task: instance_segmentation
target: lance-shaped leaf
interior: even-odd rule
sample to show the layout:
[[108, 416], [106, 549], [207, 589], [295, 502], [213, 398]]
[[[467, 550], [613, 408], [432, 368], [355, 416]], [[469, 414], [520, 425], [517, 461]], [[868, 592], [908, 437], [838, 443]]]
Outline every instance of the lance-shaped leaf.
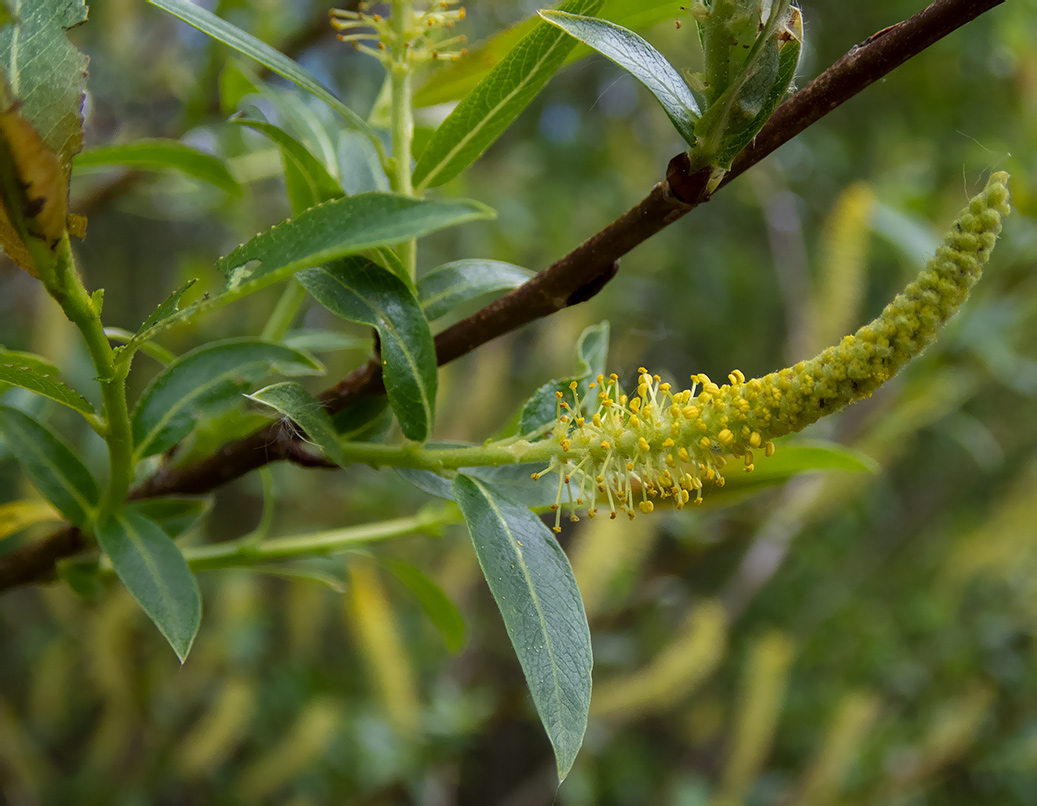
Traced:
[[137, 513], [156, 523], [171, 537], [177, 537], [201, 521], [212, 509], [214, 499], [210, 496], [169, 496], [165, 497], [145, 499], [128, 503], [126, 509]]
[[347, 255], [420, 237], [436, 230], [474, 220], [492, 218], [495, 214], [491, 209], [474, 201], [462, 200], [422, 201], [395, 194], [369, 193], [329, 201], [256, 236], [217, 262], [217, 268], [229, 278], [225, 293], [238, 295], [244, 290], [248, 292], [285, 278], [302, 269], [322, 264]]
[[527, 508], [500, 495], [484, 481], [461, 474], [454, 481], [454, 494], [469, 530], [483, 574], [500, 611], [536, 707], [554, 749], [560, 779], [566, 778], [584, 738], [590, 702], [592, 657], [590, 635], [583, 603], [569, 561], [548, 528]]
[[0, 384], [7, 384], [22, 388], [53, 400], [88, 416], [94, 414], [94, 408], [87, 400], [54, 375], [41, 373], [35, 366], [25, 366], [18, 362], [8, 362], [4, 354], [0, 352]]
[[[430, 72], [415, 94], [415, 101], [418, 106], [429, 106], [458, 100], [471, 91], [488, 71], [501, 61], [519, 41], [531, 31], [540, 20], [535, 16], [502, 30], [483, 42], [469, 47], [466, 57]], [[598, 16], [633, 30], [643, 29], [664, 21], [674, 19], [674, 0], [604, 0]], [[579, 47], [572, 50], [564, 63], [571, 63], [590, 54], [590, 49]]]
[[206, 34], [245, 55], [323, 101], [372, 139], [378, 138], [363, 118], [347, 106], [299, 64], [262, 41], [188, 0], [148, 0], [154, 5], [177, 17]]
[[282, 382], [264, 388], [248, 396], [251, 399], [273, 408], [289, 418], [302, 428], [308, 438], [323, 450], [327, 457], [338, 464], [344, 466], [346, 461], [331, 417], [318, 400], [297, 382]]
[[132, 417], [135, 458], [139, 460], [165, 451], [188, 435], [199, 417], [218, 413], [239, 402], [241, 394], [271, 371], [286, 375], [314, 374], [321, 372], [321, 367], [305, 354], [280, 344], [246, 339], [233, 339], [206, 345], [187, 353], [169, 366], [148, 385], [137, 404]]
[[231, 118], [231, 122], [241, 124], [265, 135], [279, 146], [283, 163], [287, 193], [295, 215], [320, 203], [343, 196], [342, 189], [323, 164], [298, 140], [279, 127], [258, 117], [259, 113], [250, 110], [248, 114], [242, 113]]
[[198, 280], [192, 279], [173, 291], [144, 321], [126, 345], [120, 348], [119, 351], [134, 351], [160, 331], [166, 322], [176, 319], [180, 311], [179, 304], [182, 297]]
[[463, 616], [441, 587], [416, 567], [400, 561], [382, 557], [379, 562], [385, 567], [413, 593], [428, 616], [440, 633], [448, 650], [452, 652], [458, 652], [464, 644], [465, 626]]
[[686, 83], [677, 71], [658, 51], [639, 35], [607, 20], [567, 13], [559, 10], [539, 11], [541, 17], [597, 51], [628, 71], [650, 91], [663, 108], [680, 135], [690, 146], [695, 144], [694, 126], [701, 114], [697, 101]]
[[92, 148], [82, 152], [74, 160], [75, 169], [95, 169], [116, 166], [129, 167], [137, 170], [160, 171], [172, 170], [191, 178], [209, 184], [235, 196], [242, 196], [242, 188], [230, 173], [225, 162], [217, 156], [172, 139], [145, 139], [123, 144]]
[[[575, 353], [575, 374], [571, 377], [549, 381], [538, 389], [526, 402], [520, 412], [519, 434], [530, 434], [557, 419], [560, 399], [575, 409], [577, 401], [576, 394], [582, 402], [591, 397], [592, 408], [596, 410], [596, 399], [590, 386], [604, 370], [606, 362], [610, 329], [608, 321], [584, 329], [577, 343]], [[576, 391], [570, 387], [574, 380], [577, 384]]]
[[420, 441], [427, 439], [433, 423], [437, 380], [437, 360], [431, 331], [415, 296], [399, 278], [366, 258], [354, 255], [324, 267], [305, 270], [297, 275], [298, 280], [317, 301], [337, 316], [374, 327], [378, 331], [384, 382], [388, 400], [399, 421], [404, 434], [410, 439]]
[[[458, 105], [436, 130], [421, 155], [414, 169], [413, 182], [419, 190], [440, 185], [456, 176], [483, 153], [503, 132], [540, 91], [561, 65], [575, 43], [571, 38], [546, 23], [536, 26]], [[570, 0], [561, 6], [561, 10], [584, 14], [593, 13], [600, 7], [602, 0]]]
[[430, 271], [418, 281], [417, 290], [422, 307], [428, 320], [433, 321], [449, 312], [459, 305], [495, 291], [510, 290], [521, 285], [534, 276], [534, 272], [502, 261], [475, 259], [467, 259], [444, 264]]
[[39, 492], [63, 515], [76, 526], [84, 526], [92, 519], [99, 500], [98, 486], [89, 471], [65, 442], [45, 426], [19, 410], [0, 405], [0, 433], [12, 454], [17, 459], [26, 475]]
[[203, 311], [215, 309], [291, 276], [299, 270], [323, 264], [344, 256], [417, 238], [437, 230], [475, 220], [493, 218], [496, 212], [478, 202], [465, 200], [422, 201], [395, 194], [369, 193], [333, 200], [315, 207], [256, 236], [217, 262], [217, 268], [228, 277], [226, 286], [220, 291], [170, 314], [154, 323], [124, 348], [135, 349], [142, 340], [153, 338], [162, 331]]
[[96, 535], [100, 546], [110, 560], [115, 573], [146, 614], [154, 623], [172, 647], [182, 663], [186, 660], [200, 623], [201, 613], [201, 598], [196, 581], [178, 547], [159, 525], [138, 512], [128, 510], [116, 516], [107, 518], [97, 524]]

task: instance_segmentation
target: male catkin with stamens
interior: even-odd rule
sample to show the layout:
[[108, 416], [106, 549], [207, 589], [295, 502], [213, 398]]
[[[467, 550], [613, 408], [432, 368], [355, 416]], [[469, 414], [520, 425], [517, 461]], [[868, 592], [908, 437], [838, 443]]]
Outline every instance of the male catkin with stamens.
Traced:
[[590, 410], [576, 396], [576, 384], [572, 385], [574, 405], [560, 400], [559, 418], [552, 435], [562, 449], [544, 472], [558, 470], [573, 507], [586, 506], [592, 518], [600, 502], [606, 502], [612, 514], [653, 511], [655, 498], [672, 498], [679, 509], [691, 500], [701, 501], [704, 481], [722, 485], [727, 456], [742, 459], [745, 471], [753, 470], [756, 450], [769, 457], [774, 451], [773, 439], [797, 431], [855, 401], [867, 397], [935, 339], [937, 331], [960, 307], [979, 277], [1001, 230], [1001, 218], [1009, 213], [1008, 173], [998, 171], [961, 214], [924, 270], [873, 321], [810, 360], [749, 381], [736, 369], [728, 376], [730, 383], [719, 386], [702, 374], [692, 376], [693, 388], [673, 393], [669, 384], [641, 369], [636, 396], [619, 395], [617, 375], [598, 376], [596, 405]]

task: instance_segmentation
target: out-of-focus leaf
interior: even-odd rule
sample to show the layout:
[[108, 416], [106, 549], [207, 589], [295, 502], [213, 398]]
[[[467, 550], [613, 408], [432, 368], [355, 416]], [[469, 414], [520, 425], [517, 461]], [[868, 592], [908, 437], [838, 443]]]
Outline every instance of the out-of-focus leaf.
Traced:
[[211, 37], [249, 57], [323, 101], [348, 120], [358, 129], [373, 139], [377, 137], [363, 118], [347, 106], [296, 62], [260, 40], [188, 0], [149, 0], [150, 3], [177, 17]]
[[431, 621], [439, 631], [448, 650], [452, 652], [458, 652], [464, 644], [465, 626], [463, 617], [458, 609], [441, 588], [419, 569], [411, 565], [389, 558], [381, 559], [381, 564], [402, 582], [416, 597]]
[[465, 518], [483, 574], [499, 608], [536, 707], [555, 752], [559, 778], [565, 780], [584, 738], [590, 702], [592, 657], [590, 635], [583, 603], [569, 563], [550, 530], [527, 508], [506, 499], [481, 480], [459, 474], [454, 481], [455, 498]]
[[30, 526], [47, 521], [61, 520], [61, 515], [49, 504], [34, 500], [22, 500], [0, 504], [0, 541], [13, 535]]
[[183, 664], [186, 659], [200, 624], [201, 612], [201, 597], [196, 581], [178, 547], [160, 526], [138, 512], [126, 511], [116, 517], [107, 518], [97, 524], [96, 535], [100, 546], [110, 560], [116, 575], [170, 644]]
[[344, 191], [351, 195], [368, 192], [386, 192], [390, 190], [390, 184], [376, 152], [370, 141], [353, 130], [344, 130], [339, 134], [338, 147], [339, 173]]
[[289, 332], [282, 338], [282, 343], [294, 349], [315, 353], [328, 352], [343, 350], [370, 350], [371, 339], [351, 336], [336, 331], [313, 329], [301, 329]]
[[251, 399], [273, 408], [288, 417], [303, 429], [307, 437], [320, 447], [327, 457], [343, 467], [346, 462], [339, 439], [330, 416], [318, 400], [297, 382], [282, 382], [264, 388], [248, 396]]
[[420, 279], [417, 285], [418, 296], [427, 319], [431, 322], [444, 315], [459, 305], [495, 291], [517, 288], [533, 276], [534, 272], [503, 261], [474, 259], [449, 262], [431, 270]]
[[6, 363], [4, 354], [0, 354], [0, 383], [22, 388], [53, 400], [86, 415], [94, 415], [94, 408], [88, 401], [57, 377], [47, 374], [42, 374], [32, 366], [23, 366], [19, 363]]
[[138, 170], [160, 171], [173, 170], [191, 178], [204, 182], [235, 196], [242, 196], [242, 188], [230, 173], [225, 162], [217, 156], [172, 139], [146, 139], [118, 145], [96, 147], [84, 151], [75, 157], [74, 164], [76, 170], [103, 168], [114, 166], [129, 167]]
[[361, 400], [335, 413], [332, 418], [337, 433], [342, 441], [376, 441], [392, 427], [394, 420], [392, 411], [384, 397], [379, 396]]
[[153, 498], [130, 502], [126, 510], [135, 512], [158, 524], [170, 537], [176, 538], [197, 524], [211, 511], [213, 504], [213, 497], [170, 496], [159, 498]]
[[636, 33], [606, 20], [549, 10], [539, 12], [541, 17], [597, 51], [625, 69], [646, 87], [658, 101], [683, 139], [690, 145], [695, 145], [694, 126], [701, 114], [697, 101], [685, 81], [672, 65], [652, 46]]
[[783, 483], [795, 476], [803, 473], [836, 471], [875, 474], [881, 469], [877, 462], [862, 453], [837, 444], [821, 441], [802, 441], [789, 444], [779, 444], [773, 456], [757, 459], [751, 473], [739, 472], [737, 466], [729, 465], [731, 469], [724, 472], [725, 483], [723, 487], [704, 488], [703, 504], [707, 506], [727, 506], [749, 494], [758, 490]]
[[337, 316], [374, 327], [379, 333], [383, 375], [388, 400], [399, 421], [404, 434], [410, 439], [420, 441], [427, 439], [433, 425], [437, 379], [437, 363], [434, 343], [428, 324], [415, 297], [399, 278], [361, 256], [352, 256], [323, 267], [304, 270], [297, 275], [299, 282], [325, 307]]
[[[483, 481], [515, 502], [531, 508], [546, 508], [555, 503], [558, 479], [557, 473], [546, 474], [538, 480], [532, 479], [532, 474], [544, 470], [543, 464], [522, 464], [460, 468], [458, 472]], [[450, 480], [431, 471], [408, 468], [395, 468], [395, 472], [405, 480], [431, 495], [454, 501], [454, 491]], [[464, 447], [466, 443], [433, 443], [425, 447]]]
[[[437, 129], [422, 153], [414, 169], [413, 182], [418, 190], [438, 186], [456, 176], [483, 153], [525, 108], [540, 91], [560, 66], [574, 44], [572, 39], [557, 29], [545, 23], [540, 23], [514, 47], [512, 51], [465, 97]], [[570, 0], [561, 6], [562, 10], [589, 15], [600, 7], [602, 0]]]
[[83, 527], [91, 520], [99, 500], [98, 488], [90, 472], [77, 457], [69, 446], [48, 428], [17, 409], [0, 405], [0, 433], [14, 457], [18, 460], [25, 474], [40, 493], [73, 524]]
[[301, 143], [281, 128], [261, 119], [243, 113], [231, 118], [231, 122], [243, 125], [263, 134], [275, 142], [280, 148], [284, 168], [287, 193], [295, 215], [322, 202], [341, 197], [344, 193], [336, 180], [330, 175], [326, 167]]
[[575, 408], [576, 400], [571, 385], [574, 380], [577, 384], [576, 393], [582, 402], [592, 397], [591, 409], [596, 410], [597, 406], [590, 385], [604, 372], [607, 355], [610, 328], [607, 320], [584, 330], [577, 343], [575, 354], [575, 376], [550, 381], [539, 388], [524, 404], [519, 417], [519, 434], [529, 434], [556, 420], [560, 399]]
[[[470, 48], [464, 58], [432, 72], [426, 82], [416, 92], [415, 98], [417, 106], [429, 106], [458, 100], [472, 90], [489, 70], [498, 64], [538, 23], [538, 17], [534, 16], [501, 31], [480, 44]], [[675, 17], [673, 0], [605, 0], [597, 16], [633, 30], [639, 30]], [[591, 54], [590, 49], [580, 46], [572, 51], [566, 59], [567, 64]]]
[[321, 367], [305, 354], [279, 344], [246, 339], [232, 339], [203, 346], [184, 355], [168, 367], [148, 385], [137, 404], [132, 417], [135, 456], [137, 460], [166, 451], [189, 434], [197, 418], [223, 411], [239, 402], [241, 394], [257, 381], [272, 371], [287, 375], [312, 374], [321, 372]]

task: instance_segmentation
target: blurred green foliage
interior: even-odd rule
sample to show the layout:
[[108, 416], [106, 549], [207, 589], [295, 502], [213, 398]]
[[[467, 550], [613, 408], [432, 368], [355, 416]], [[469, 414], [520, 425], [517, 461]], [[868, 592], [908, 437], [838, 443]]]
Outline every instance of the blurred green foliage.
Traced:
[[[592, 620], [596, 687], [586, 744], [569, 779], [555, 795], [554, 762], [463, 529], [398, 541], [314, 568], [319, 581], [240, 571], [201, 574], [206, 619], [183, 669], [125, 592], [115, 587], [87, 603], [59, 585], [15, 590], [0, 605], [0, 791], [10, 804], [621, 804], [1031, 804], [1037, 802], [1037, 424], [1037, 182], [1030, 146], [1037, 136], [1037, 2], [1019, 0], [1000, 6], [898, 69], [624, 260], [619, 276], [591, 301], [480, 349], [442, 372], [436, 438], [481, 440], [505, 426], [519, 403], [545, 380], [569, 372], [573, 344], [583, 327], [606, 318], [612, 322], [611, 368], [629, 377], [642, 364], [661, 374], [759, 375], [804, 357], [871, 316], [914, 274], [931, 242], [991, 169], [1012, 172], [1015, 214], [974, 297], [933, 348], [878, 394], [807, 433], [848, 444], [881, 462], [882, 474], [804, 477], [733, 507], [575, 526], [563, 533]], [[225, 123], [219, 88], [229, 91], [238, 62], [225, 49], [144, 4], [114, 0], [96, 5], [73, 39], [91, 58], [87, 145], [166, 136], [226, 154], [247, 190], [242, 200], [171, 176], [93, 175], [74, 180], [72, 208], [91, 220], [79, 254], [88, 285], [105, 288], [106, 320], [130, 330], [169, 290], [196, 275], [212, 286], [215, 258], [288, 213], [277, 155], [260, 136]], [[481, 161], [445, 189], [496, 206], [500, 221], [439, 233], [422, 241], [420, 269], [461, 258], [492, 258], [539, 270], [613, 219], [648, 191], [683, 144], [654, 102], [614, 64], [590, 57], [566, 69]], [[427, 499], [392, 473], [273, 469], [275, 535], [415, 512]], [[363, 113], [375, 102], [379, 66], [334, 42], [319, 4], [227, 1], [216, 12], [298, 58]], [[24, 272], [0, 267], [0, 344], [53, 356], [74, 384], [87, 366], [74, 333]], [[803, 84], [867, 35], [917, 11], [918, 2], [807, 2]], [[178, 354], [210, 338], [260, 330], [277, 296], [265, 292], [168, 335], [162, 344]], [[212, 515], [190, 539], [199, 543], [239, 537], [255, 526], [263, 495], [258, 477], [248, 477], [219, 492]], [[466, 620], [467, 644], [452, 655], [416, 596], [383, 558], [420, 568], [456, 602]], [[474, 1], [464, 25], [473, 41], [532, 12], [537, 4]], [[694, 32], [665, 22], [645, 35], [679, 66], [695, 67]], [[367, 359], [365, 350], [324, 355], [333, 378]], [[76, 445], [91, 466], [104, 465], [100, 441], [81, 432]], [[1, 553], [45, 534], [45, 523], [0, 543]], [[11, 462], [1, 462], [0, 485], [20, 498]], [[314, 307], [307, 326], [338, 327]]]

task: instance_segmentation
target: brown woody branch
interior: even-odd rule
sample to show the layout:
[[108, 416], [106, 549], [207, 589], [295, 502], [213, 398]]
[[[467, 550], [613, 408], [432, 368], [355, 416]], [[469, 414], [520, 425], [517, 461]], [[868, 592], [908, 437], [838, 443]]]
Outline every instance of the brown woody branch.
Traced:
[[[619, 258], [708, 199], [704, 175], [688, 175], [685, 153], [671, 159], [666, 178], [633, 208], [520, 287], [436, 336], [437, 360], [440, 366], [503, 334], [592, 297], [616, 274]], [[912, 18], [880, 31], [853, 48], [817, 78], [778, 108], [751, 146], [738, 156], [721, 187], [839, 106], [919, 52], [1005, 0], [937, 0]], [[285, 460], [308, 466], [324, 464], [301, 452], [276, 424], [223, 447], [207, 458], [184, 468], [162, 468], [130, 492], [133, 499], [166, 495], [206, 493], [267, 463]], [[0, 591], [23, 584], [53, 579], [56, 562], [88, 547], [83, 534], [68, 526], [46, 538], [0, 558]], [[334, 412], [362, 398], [384, 393], [379, 363], [373, 359], [321, 395], [326, 408]]]

